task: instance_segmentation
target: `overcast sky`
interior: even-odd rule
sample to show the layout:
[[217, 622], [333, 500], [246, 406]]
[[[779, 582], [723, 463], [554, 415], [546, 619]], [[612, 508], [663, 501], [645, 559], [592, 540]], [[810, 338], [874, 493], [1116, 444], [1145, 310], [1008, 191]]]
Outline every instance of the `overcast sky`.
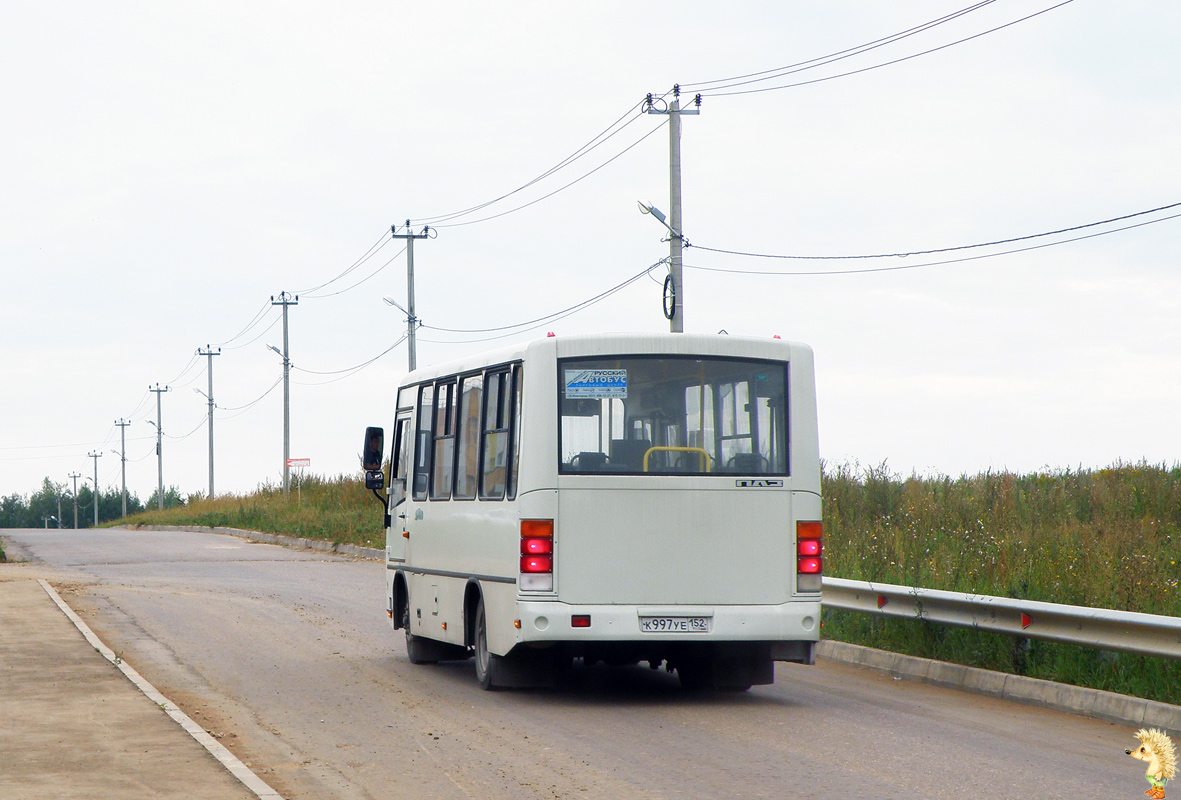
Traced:
[[[668, 256], [663, 227], [636, 209], [639, 198], [669, 210], [667, 117], [641, 114], [640, 100], [680, 84], [704, 94], [700, 116], [683, 118], [684, 233], [686, 331], [789, 337], [815, 348], [822, 457], [922, 474], [1102, 467], [1121, 460], [1176, 464], [1181, 443], [1181, 218], [1181, 207], [1009, 245], [883, 259], [799, 260], [748, 258], [704, 249], [812, 256], [912, 253], [1031, 236], [1181, 203], [1181, 9], [1174, 0], [1077, 1], [1043, 0], [999, 0], [853, 57], [726, 89], [723, 81], [838, 54], [962, 11], [970, 0], [559, 3], [53, 2], [6, 0], [0, 35], [0, 270], [0, 495], [33, 493], [45, 476], [64, 484], [72, 471], [97, 476], [103, 489], [119, 483], [119, 420], [126, 420], [128, 488], [145, 501], [157, 485], [154, 386], [163, 386], [164, 482], [190, 494], [207, 489], [206, 362], [195, 351], [213, 345], [217, 491], [242, 493], [282, 478], [282, 402], [279, 309], [269, 299], [283, 290], [300, 296], [290, 311], [292, 453], [327, 475], [355, 471], [364, 426], [392, 423], [394, 390], [408, 362], [404, 343], [358, 372], [337, 372], [372, 360], [405, 332], [404, 316], [381, 297], [406, 302], [405, 256], [389, 225], [422, 224], [493, 200], [528, 184], [608, 130], [616, 134], [563, 169], [479, 212], [437, 223], [437, 236], [415, 246], [420, 365], [542, 335], [624, 330], [667, 331], [660, 300], [664, 266], [580, 312], [495, 341], [435, 329], [491, 329], [549, 315], [612, 289]], [[1053, 245], [997, 257], [921, 266], [1037, 245]], [[838, 274], [757, 275], [701, 269]], [[377, 253], [335, 282], [377, 243]]]

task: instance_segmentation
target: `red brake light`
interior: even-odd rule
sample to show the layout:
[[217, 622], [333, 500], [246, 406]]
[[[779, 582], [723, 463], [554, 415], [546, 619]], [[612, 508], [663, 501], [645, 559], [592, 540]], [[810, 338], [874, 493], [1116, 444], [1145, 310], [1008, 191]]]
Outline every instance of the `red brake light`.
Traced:
[[521, 551], [522, 555], [531, 555], [548, 554], [552, 553], [552, 540], [547, 538], [523, 538], [521, 541]]
[[521, 573], [547, 573], [552, 572], [552, 559], [549, 555], [539, 556], [526, 555], [521, 557], [520, 566]]
[[822, 560], [819, 558], [813, 558], [800, 558], [798, 561], [798, 572], [804, 574], [820, 574], [822, 570]]
[[525, 519], [520, 522], [521, 541], [520, 546], [520, 571], [519, 588], [525, 591], [553, 591], [553, 546], [554, 524], [552, 519]]
[[572, 615], [571, 622], [572, 627], [579, 628], [587, 628], [591, 627], [591, 619], [590, 615]]
[[796, 521], [797, 545], [797, 591], [806, 592], [821, 592], [821, 577], [823, 569], [822, 554], [823, 547], [822, 542], [823, 527], [820, 521]]

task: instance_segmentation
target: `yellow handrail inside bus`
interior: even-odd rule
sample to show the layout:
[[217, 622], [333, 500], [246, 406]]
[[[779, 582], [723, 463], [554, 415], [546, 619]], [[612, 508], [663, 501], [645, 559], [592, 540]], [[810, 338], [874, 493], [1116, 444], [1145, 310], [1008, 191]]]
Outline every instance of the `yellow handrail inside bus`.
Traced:
[[652, 446], [646, 451], [643, 458], [643, 472], [649, 472], [648, 465], [649, 457], [653, 452], [660, 451], [690, 452], [699, 454], [703, 457], [704, 469], [705, 472], [710, 472], [711, 459], [709, 453], [701, 447], [656, 446]]

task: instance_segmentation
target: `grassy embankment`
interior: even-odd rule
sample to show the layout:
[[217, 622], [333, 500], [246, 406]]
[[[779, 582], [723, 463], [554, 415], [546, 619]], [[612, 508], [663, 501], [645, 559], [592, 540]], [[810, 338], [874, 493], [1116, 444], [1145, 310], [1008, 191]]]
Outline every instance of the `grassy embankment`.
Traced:
[[360, 476], [339, 476], [331, 479], [313, 475], [303, 477], [298, 493], [293, 483], [290, 495], [285, 497], [281, 486], [264, 485], [251, 495], [220, 495], [211, 499], [202, 497], [190, 498], [186, 505], [170, 509], [147, 511], [113, 523], [120, 525], [192, 525], [235, 528], [305, 537], [378, 548], [384, 547], [381, 506], [364, 485]]
[[[1001, 472], [961, 478], [896, 476], [883, 466], [864, 470], [846, 465], [827, 468], [824, 475], [825, 571], [831, 576], [1061, 603], [1181, 616], [1181, 469], [1138, 464], [1093, 471], [1070, 471], [1020, 476]], [[1181, 704], [1181, 662], [1127, 655], [930, 624], [913, 620], [891, 620], [853, 612], [825, 611], [824, 637], [958, 663], [1071, 683]], [[285, 533], [382, 548], [381, 509], [357, 477], [322, 478], [305, 477], [300, 501], [275, 487], [264, 487], [251, 496], [192, 500], [186, 507], [137, 515], [123, 523], [224, 526]]]
[[[838, 577], [1181, 617], [1181, 469], [1137, 464], [1099, 470], [1026, 475], [1000, 473], [958, 478], [899, 478], [882, 467], [861, 471], [845, 466], [829, 469], [824, 480], [826, 573]], [[891, 620], [853, 612], [825, 611], [824, 636], [894, 651], [1181, 704], [1181, 663], [935, 625], [915, 620]]]

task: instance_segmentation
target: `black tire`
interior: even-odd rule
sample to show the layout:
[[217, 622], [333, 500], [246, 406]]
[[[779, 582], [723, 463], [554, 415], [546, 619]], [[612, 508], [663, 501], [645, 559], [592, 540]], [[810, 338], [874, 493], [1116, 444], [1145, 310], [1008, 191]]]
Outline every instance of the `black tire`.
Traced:
[[460, 645], [452, 644], [414, 635], [410, 631], [409, 603], [408, 594], [400, 611], [401, 626], [405, 633], [406, 647], [408, 658], [412, 664], [434, 664], [440, 661], [463, 660], [471, 656], [466, 647]]
[[476, 679], [482, 689], [491, 690], [497, 687], [497, 676], [501, 659], [497, 656], [490, 653], [488, 649], [486, 617], [483, 598], [479, 597], [477, 603], [474, 621], [474, 656]]

